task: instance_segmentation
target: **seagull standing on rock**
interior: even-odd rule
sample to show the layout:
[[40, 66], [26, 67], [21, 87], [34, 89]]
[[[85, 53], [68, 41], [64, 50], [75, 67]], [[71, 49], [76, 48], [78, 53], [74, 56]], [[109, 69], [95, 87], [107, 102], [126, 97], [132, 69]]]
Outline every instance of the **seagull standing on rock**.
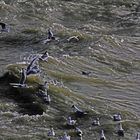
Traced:
[[53, 33], [49, 27], [48, 31], [48, 35], [47, 39], [43, 40], [43, 44], [45, 44], [52, 41], [52, 40], [56, 40], [53, 34]]

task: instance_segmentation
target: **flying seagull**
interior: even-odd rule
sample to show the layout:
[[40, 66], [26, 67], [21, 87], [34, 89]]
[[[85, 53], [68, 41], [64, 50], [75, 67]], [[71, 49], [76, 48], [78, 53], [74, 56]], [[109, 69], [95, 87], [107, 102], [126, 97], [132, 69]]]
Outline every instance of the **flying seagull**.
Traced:
[[9, 32], [9, 28], [7, 28], [5, 23], [0, 22], [1, 27], [1, 29], [2, 27], [1, 32]]
[[75, 43], [79, 41], [79, 36], [72, 36], [68, 38], [67, 41], [70, 42]]
[[88, 75], [92, 73], [87, 71], [82, 71], [82, 75], [90, 76]]
[[46, 61], [48, 60], [49, 55], [47, 51], [44, 51], [46, 52], [42, 54], [39, 58], [39, 60]]
[[34, 66], [26, 72], [28, 76], [29, 75], [32, 74], [36, 74], [40, 73], [41, 70], [40, 70], [39, 66], [36, 65]]
[[16, 88], [21, 87], [26, 87], [26, 86], [25, 82], [27, 77], [26, 73], [26, 69], [22, 68], [21, 73], [21, 74], [20, 78], [19, 83], [11, 83], [9, 84]]
[[49, 27], [48, 32], [48, 39], [55, 40], [55, 38], [53, 34], [53, 33]]
[[37, 70], [38, 69], [36, 64], [34, 64], [38, 61], [38, 57], [35, 57], [30, 63], [27, 67], [27, 68], [26, 72], [28, 76], [30, 72], [30, 71], [35, 70]]

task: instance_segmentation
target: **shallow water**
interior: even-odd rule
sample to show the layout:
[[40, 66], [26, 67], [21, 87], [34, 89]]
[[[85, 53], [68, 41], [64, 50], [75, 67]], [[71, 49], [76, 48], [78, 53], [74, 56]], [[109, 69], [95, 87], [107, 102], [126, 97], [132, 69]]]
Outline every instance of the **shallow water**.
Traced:
[[[47, 50], [54, 60], [53, 64], [47, 66], [43, 64], [42, 67], [42, 77], [44, 78], [48, 77], [63, 82], [64, 86], [76, 93], [85, 97], [84, 103], [86, 102], [86, 98], [94, 99], [106, 105], [102, 109], [100, 105], [94, 103], [94, 108], [103, 112], [111, 112], [111, 108], [118, 110], [131, 112], [134, 116], [132, 120], [136, 118], [139, 123], [140, 111], [140, 60], [140, 16], [139, 1], [125, 1], [121, 0], [117, 1], [103, 1], [81, 0], [81, 2], [74, 1], [64, 1], [54, 0], [53, 2], [49, 0], [33, 0], [35, 1], [20, 0], [12, 1], [2, 0], [0, 3], [0, 17], [2, 22], [6, 22], [11, 29], [11, 33], [0, 33], [0, 71], [2, 76], [6, 69], [6, 65], [23, 61], [31, 54], [36, 54], [41, 53]], [[53, 120], [47, 118], [47, 113], [43, 115], [33, 116], [23, 115], [18, 112], [19, 108], [18, 104], [12, 99], [4, 96], [5, 90], [4, 84], [0, 89], [1, 102], [0, 105], [0, 125], [1, 123], [0, 139], [42, 139], [46, 139], [49, 125], [54, 123]], [[42, 44], [42, 42], [46, 37], [48, 27], [51, 27], [55, 35], [59, 38], [59, 42], [55, 41], [48, 44]], [[131, 128], [126, 130], [127, 133], [124, 139], [129, 140], [134, 138], [136, 132], [139, 131], [139, 126], [135, 129]], [[84, 138], [92, 139], [93, 135], [97, 140], [99, 135], [96, 133], [92, 133], [93, 130], [89, 128], [90, 130], [85, 129], [85, 134]], [[69, 43], [65, 40], [74, 35], [80, 36], [80, 41], [76, 43]], [[56, 122], [56, 128], [59, 135], [63, 133], [63, 129], [58, 127]], [[82, 75], [82, 71], [91, 72], [88, 76]], [[54, 108], [50, 107], [48, 112], [52, 113]], [[113, 140], [118, 139], [113, 132]], [[110, 134], [106, 137], [109, 139]], [[109, 110], [104, 110], [105, 107]]]

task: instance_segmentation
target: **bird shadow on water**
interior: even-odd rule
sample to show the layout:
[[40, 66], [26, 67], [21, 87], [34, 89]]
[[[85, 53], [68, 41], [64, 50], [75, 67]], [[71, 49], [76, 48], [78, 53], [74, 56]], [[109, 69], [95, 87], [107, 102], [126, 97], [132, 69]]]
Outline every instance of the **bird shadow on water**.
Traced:
[[14, 80], [12, 76], [11, 78], [8, 73], [6, 73], [1, 77], [0, 78], [0, 91], [1, 95], [0, 93], [1, 98], [6, 98], [12, 100], [13, 100], [14, 103], [18, 105], [18, 109], [16, 110], [14, 110], [22, 114], [35, 115], [40, 114], [38, 115], [42, 115], [45, 111], [47, 107], [46, 103], [45, 106], [43, 102], [39, 97], [38, 99], [38, 96], [36, 94], [37, 89], [31, 88], [33, 89], [27, 88], [29, 89], [23, 88], [15, 88], [10, 86], [9, 83], [11, 83], [13, 81], [17, 81], [17, 80], [14, 76]]

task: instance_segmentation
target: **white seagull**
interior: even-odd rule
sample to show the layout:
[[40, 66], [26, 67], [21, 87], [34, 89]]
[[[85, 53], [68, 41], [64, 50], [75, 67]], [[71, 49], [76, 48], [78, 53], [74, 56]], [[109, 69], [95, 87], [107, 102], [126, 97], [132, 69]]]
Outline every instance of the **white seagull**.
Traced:
[[69, 116], [67, 120], [67, 125], [70, 126], [74, 126], [76, 124], [76, 120], [72, 120], [70, 116]]
[[113, 115], [113, 120], [116, 121], [121, 121], [121, 114], [119, 113]]
[[101, 130], [100, 140], [106, 140], [106, 138], [104, 134], [104, 132], [105, 131]]
[[53, 128], [51, 127], [48, 132], [48, 136], [55, 136], [55, 133]]

